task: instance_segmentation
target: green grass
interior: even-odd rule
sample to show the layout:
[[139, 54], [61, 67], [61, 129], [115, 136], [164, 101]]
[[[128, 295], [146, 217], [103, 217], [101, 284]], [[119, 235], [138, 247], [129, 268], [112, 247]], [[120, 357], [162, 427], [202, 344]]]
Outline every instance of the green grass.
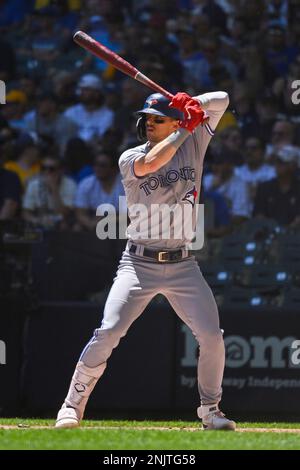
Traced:
[[[289, 450], [300, 449], [300, 435], [284, 432], [278, 433], [246, 432], [240, 433], [213, 431], [214, 432], [188, 431], [182, 428], [188, 427], [199, 428], [199, 422], [173, 421], [85, 421], [80, 429], [52, 429], [54, 423], [52, 420], [16, 419], [0, 419], [0, 425], [17, 425], [21, 424], [29, 427], [21, 427], [17, 429], [0, 429], [0, 449], [14, 450], [45, 449], [68, 449], [136, 450], [142, 449], [149, 450], [191, 450], [214, 449], [239, 449], [244, 450], [261, 449], [281, 449]], [[239, 423], [239, 427], [275, 428], [282, 429], [296, 428], [300, 429], [300, 423], [248, 423]], [[140, 427], [175, 427], [181, 430], [158, 430], [132, 429]], [[36, 425], [49, 426], [49, 429], [35, 429], [29, 428]], [[94, 426], [100, 427], [122, 427], [122, 429], [95, 429]]]

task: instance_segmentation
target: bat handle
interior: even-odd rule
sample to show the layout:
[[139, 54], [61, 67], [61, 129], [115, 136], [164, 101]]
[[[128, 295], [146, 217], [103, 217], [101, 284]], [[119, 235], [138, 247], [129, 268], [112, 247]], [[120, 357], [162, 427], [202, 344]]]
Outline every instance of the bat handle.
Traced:
[[160, 92], [170, 100], [172, 100], [174, 96], [174, 95], [169, 92], [162, 87], [160, 87], [162, 91]]
[[168, 98], [170, 100], [172, 100], [174, 96], [174, 95], [167, 91], [163, 88], [161, 87], [163, 91], [162, 90], [162, 94]]

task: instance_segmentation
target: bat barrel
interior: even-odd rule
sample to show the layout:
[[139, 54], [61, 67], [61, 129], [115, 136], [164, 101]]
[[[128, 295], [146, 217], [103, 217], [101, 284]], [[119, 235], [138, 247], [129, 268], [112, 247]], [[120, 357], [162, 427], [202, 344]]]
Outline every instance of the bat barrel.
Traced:
[[173, 97], [173, 95], [156, 83], [154, 82], [129, 63], [117, 54], [102, 44], [92, 38], [87, 34], [81, 31], [78, 31], [74, 34], [73, 39], [77, 44], [93, 54], [99, 58], [109, 63], [122, 72], [139, 81], [150, 88], [162, 94], [171, 100]]
[[76, 43], [82, 47], [95, 55], [99, 58], [111, 64], [116, 68], [126, 74], [134, 78], [138, 72], [138, 70], [117, 54], [102, 44], [95, 40], [85, 33], [81, 31], [78, 31], [74, 34], [73, 39]]

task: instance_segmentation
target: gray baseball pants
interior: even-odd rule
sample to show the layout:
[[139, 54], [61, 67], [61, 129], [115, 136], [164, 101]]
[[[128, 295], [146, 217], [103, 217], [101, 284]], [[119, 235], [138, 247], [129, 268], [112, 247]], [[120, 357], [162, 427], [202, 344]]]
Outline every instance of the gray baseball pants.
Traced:
[[225, 352], [223, 336], [219, 326], [218, 309], [211, 290], [205, 280], [193, 256], [176, 263], [157, 263], [140, 256], [130, 254], [127, 247], [122, 256], [116, 276], [105, 305], [103, 319], [100, 328], [95, 330], [94, 335], [81, 354], [80, 363], [91, 370], [96, 368], [102, 372], [97, 375], [97, 379], [102, 374], [113, 349], [118, 345], [121, 338], [125, 336], [131, 324], [139, 317], [153, 297], [160, 293], [166, 297], [177, 314], [191, 330], [200, 346], [200, 353], [198, 363], [198, 387], [202, 405], [215, 404], [221, 400], [222, 388], [221, 389], [225, 359]]

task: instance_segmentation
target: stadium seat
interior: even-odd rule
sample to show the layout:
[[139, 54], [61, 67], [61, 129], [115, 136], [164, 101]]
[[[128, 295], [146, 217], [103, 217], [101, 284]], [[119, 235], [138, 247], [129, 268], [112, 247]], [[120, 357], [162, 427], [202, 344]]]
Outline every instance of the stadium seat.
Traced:
[[300, 238], [299, 234], [293, 234], [285, 233], [287, 234], [282, 234], [278, 236], [276, 241], [274, 242], [277, 246], [277, 259], [278, 263], [285, 263], [289, 265], [296, 267], [300, 267]]
[[261, 242], [257, 242], [244, 234], [237, 233], [224, 237], [222, 242], [222, 246], [220, 251], [219, 258], [227, 269], [232, 268], [236, 268], [240, 267], [244, 265], [249, 266], [256, 264], [260, 264], [264, 262], [264, 246]]
[[264, 241], [269, 237], [282, 231], [282, 229], [278, 225], [277, 221], [270, 219], [259, 218], [255, 218], [247, 221], [240, 225], [238, 229], [239, 233], [243, 234], [247, 237], [258, 241], [260, 240]]
[[259, 287], [271, 289], [275, 287], [280, 287], [285, 286], [290, 283], [293, 277], [293, 272], [288, 266], [266, 265], [264, 266], [260, 266], [246, 267], [236, 273], [234, 277], [234, 282], [238, 285], [246, 287], [252, 287], [254, 288]]
[[223, 265], [209, 263], [205, 263], [200, 266], [200, 268], [206, 280], [211, 287], [216, 287], [227, 286], [232, 283], [233, 276], [233, 272], [229, 271], [230, 270], [225, 269]]
[[275, 289], [269, 292], [265, 292], [264, 290], [256, 289], [243, 288], [234, 286], [230, 289], [227, 289], [224, 298], [223, 307], [229, 310], [234, 310], [238, 309], [240, 310], [252, 308], [254, 309], [263, 307], [265, 308], [270, 307], [274, 308], [274, 306], [279, 307], [283, 302], [283, 294], [280, 289]]
[[300, 310], [300, 288], [290, 287], [285, 289], [284, 296], [282, 306], [287, 312], [290, 310], [296, 310], [298, 313]]

